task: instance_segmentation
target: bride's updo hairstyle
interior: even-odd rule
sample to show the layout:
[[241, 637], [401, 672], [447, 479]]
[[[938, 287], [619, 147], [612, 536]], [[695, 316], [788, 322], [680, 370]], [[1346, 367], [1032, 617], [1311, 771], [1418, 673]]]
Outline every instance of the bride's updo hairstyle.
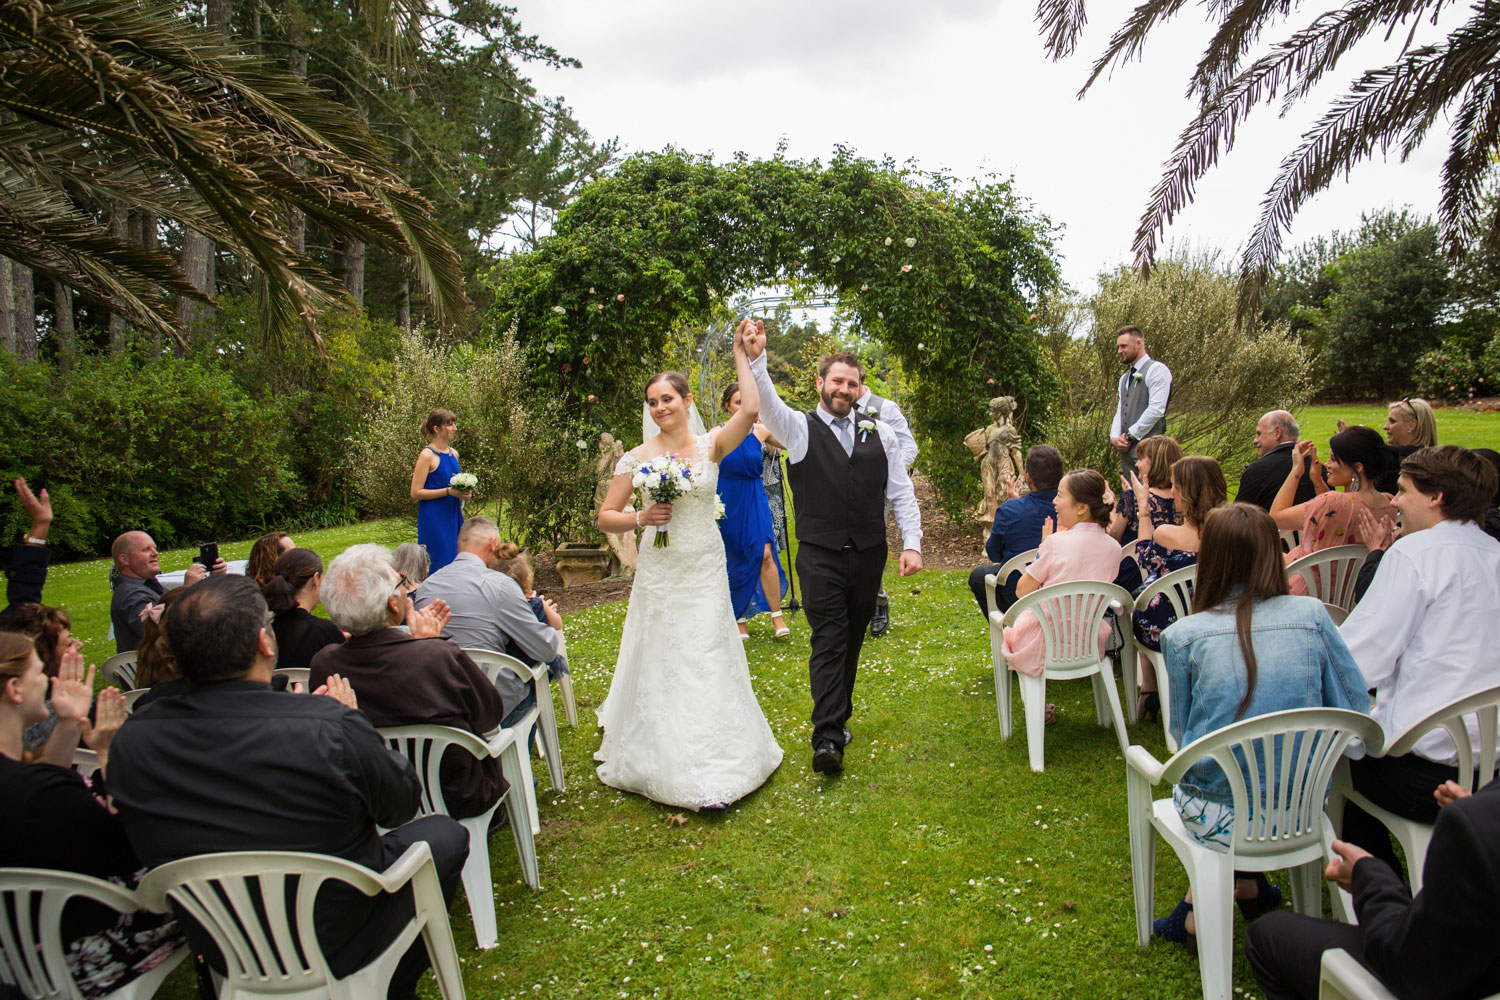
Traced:
[[1102, 475], [1092, 469], [1076, 469], [1066, 474], [1067, 488], [1075, 503], [1086, 504], [1088, 520], [1098, 525], [1108, 525], [1113, 512], [1111, 498], [1106, 500], [1108, 491], [1107, 484]]
[[652, 376], [648, 381], [643, 394], [643, 400], [648, 399], [652, 387], [661, 382], [666, 381], [678, 395], [684, 398], [692, 394], [687, 379], [682, 373], [675, 371], [663, 371]]

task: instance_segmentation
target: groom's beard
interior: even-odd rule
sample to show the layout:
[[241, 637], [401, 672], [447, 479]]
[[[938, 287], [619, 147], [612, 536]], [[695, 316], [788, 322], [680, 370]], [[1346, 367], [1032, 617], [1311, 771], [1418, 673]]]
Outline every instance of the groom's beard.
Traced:
[[854, 402], [854, 398], [848, 394], [838, 395], [826, 388], [820, 391], [820, 398], [824, 408], [837, 417], [843, 417], [848, 415], [852, 409]]

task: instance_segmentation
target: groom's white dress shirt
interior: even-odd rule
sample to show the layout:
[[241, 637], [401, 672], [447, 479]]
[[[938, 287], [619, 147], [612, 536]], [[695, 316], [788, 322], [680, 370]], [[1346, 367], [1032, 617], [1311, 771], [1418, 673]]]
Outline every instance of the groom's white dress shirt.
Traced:
[[[887, 458], [886, 497], [891, 503], [902, 538], [903, 548], [919, 552], [922, 533], [919, 512], [912, 483], [903, 460], [903, 450], [896, 432], [885, 421], [873, 421]], [[785, 404], [780, 398], [767, 370], [765, 351], [749, 363], [760, 397], [760, 418], [776, 439], [786, 447], [789, 460], [796, 463], [805, 457], [808, 447], [808, 430], [802, 415]], [[814, 413], [838, 435], [833, 423], [836, 418], [820, 404]], [[854, 433], [860, 434], [857, 423], [862, 416], [852, 409], [849, 418], [855, 424]]]

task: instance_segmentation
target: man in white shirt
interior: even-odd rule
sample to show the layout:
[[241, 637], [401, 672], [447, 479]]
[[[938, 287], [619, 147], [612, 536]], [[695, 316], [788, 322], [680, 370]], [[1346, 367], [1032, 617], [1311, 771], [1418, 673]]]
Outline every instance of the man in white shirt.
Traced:
[[[901, 459], [909, 473], [920, 450], [911, 431], [909, 421], [895, 401], [874, 394], [863, 382], [861, 376], [861, 394], [854, 403], [856, 413], [888, 424], [897, 436], [901, 453]], [[875, 612], [870, 624], [870, 635], [877, 638], [888, 630], [890, 623], [889, 597], [882, 587], [877, 596]]]
[[1118, 385], [1118, 404], [1111, 426], [1110, 443], [1120, 453], [1122, 466], [1127, 479], [1136, 475], [1136, 446], [1139, 441], [1156, 434], [1166, 434], [1165, 416], [1171, 390], [1172, 374], [1165, 364], [1150, 357], [1146, 352], [1142, 332], [1136, 326], [1124, 326], [1117, 331], [1117, 356], [1125, 368]]
[[[1459, 446], [1448, 445], [1418, 451], [1404, 459], [1394, 502], [1402, 517], [1402, 535], [1387, 551], [1369, 589], [1340, 630], [1376, 697], [1374, 715], [1390, 741], [1433, 711], [1454, 700], [1500, 684], [1496, 655], [1500, 647], [1500, 544], [1479, 527], [1496, 488], [1497, 474], [1487, 461]], [[1448, 734], [1438, 731], [1421, 738], [1410, 755], [1350, 761], [1354, 787], [1384, 809], [1418, 822], [1434, 823], [1438, 811], [1431, 790], [1456, 776], [1456, 750]], [[1346, 809], [1342, 837], [1400, 869], [1383, 825], [1352, 805]], [[1471, 720], [1470, 736], [1477, 753], [1479, 736]]]

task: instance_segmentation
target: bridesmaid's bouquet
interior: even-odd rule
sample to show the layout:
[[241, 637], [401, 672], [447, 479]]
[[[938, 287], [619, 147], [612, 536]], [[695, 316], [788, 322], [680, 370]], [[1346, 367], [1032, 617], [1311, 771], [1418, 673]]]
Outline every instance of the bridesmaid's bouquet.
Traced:
[[715, 520], [721, 521], [727, 516], [727, 508], [721, 496], [716, 494], [715, 501]]
[[449, 483], [450, 488], [456, 489], [462, 491], [471, 491], [477, 486], [478, 478], [474, 474], [461, 472], [452, 476]]
[[[632, 477], [632, 484], [653, 502], [669, 504], [694, 491], [698, 487], [690, 466], [674, 455], [666, 453], [640, 465]], [[653, 543], [654, 547], [668, 547], [670, 543], [666, 525], [659, 525]]]

